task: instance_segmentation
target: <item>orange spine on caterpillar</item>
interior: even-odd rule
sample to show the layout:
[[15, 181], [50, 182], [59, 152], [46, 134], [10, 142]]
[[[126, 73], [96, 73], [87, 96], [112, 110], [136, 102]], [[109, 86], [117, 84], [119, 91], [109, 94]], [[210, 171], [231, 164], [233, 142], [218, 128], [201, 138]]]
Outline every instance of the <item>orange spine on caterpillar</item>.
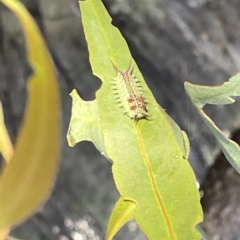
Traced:
[[116, 96], [117, 101], [124, 110], [124, 114], [128, 115], [128, 116], [136, 121], [143, 118], [147, 118], [149, 116], [147, 112], [145, 99], [144, 99], [143, 95], [143, 91], [138, 79], [136, 79], [136, 77], [132, 75], [133, 69], [133, 67], [131, 67], [131, 61], [126, 71], [121, 71], [113, 64], [114, 67], [118, 74], [116, 78], [113, 78], [114, 81], [112, 83], [113, 87], [111, 88], [113, 89]]

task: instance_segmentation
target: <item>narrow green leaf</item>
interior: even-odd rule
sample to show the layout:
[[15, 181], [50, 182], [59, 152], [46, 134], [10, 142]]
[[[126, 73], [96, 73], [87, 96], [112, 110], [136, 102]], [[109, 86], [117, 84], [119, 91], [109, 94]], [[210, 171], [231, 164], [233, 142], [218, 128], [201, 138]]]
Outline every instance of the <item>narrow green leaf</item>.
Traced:
[[170, 116], [169, 119], [170, 119], [172, 128], [173, 128], [174, 134], [183, 153], [184, 158], [187, 159], [190, 153], [190, 145], [189, 140], [186, 133], [180, 129], [180, 128], [176, 123]]
[[196, 228], [200, 233], [202, 237], [201, 239], [204, 240], [210, 240], [210, 239], [204, 231], [198, 224], [196, 227]]
[[240, 173], [240, 148], [237, 143], [227, 138], [225, 135], [215, 124], [205, 113], [202, 109], [206, 104], [229, 104], [234, 102], [234, 99], [232, 99], [232, 96], [240, 96], [240, 74], [238, 74], [233, 77], [227, 82], [222, 85], [213, 87], [195, 85], [185, 81], [185, 89], [193, 104], [197, 109], [202, 119], [212, 132], [216, 138], [224, 154], [233, 167]]
[[[202, 219], [202, 213], [198, 191], [196, 187], [194, 174], [189, 164], [185, 159], [188, 149], [188, 144], [183, 133], [168, 116], [163, 109], [159, 107], [143, 78], [136, 64], [132, 58], [127, 45], [117, 28], [113, 27], [110, 18], [101, 1], [97, 0], [88, 0], [80, 2], [82, 20], [90, 55], [90, 61], [94, 74], [100, 78], [103, 84], [96, 94], [97, 111], [92, 113], [91, 119], [98, 119], [103, 138], [99, 141], [104, 145], [106, 155], [113, 161], [113, 174], [116, 185], [122, 198], [137, 205], [137, 210], [132, 212], [134, 218], [148, 238], [152, 240], [166, 239], [168, 240], [185, 239], [198, 240], [200, 236], [195, 227]], [[149, 118], [145, 118], [135, 121], [123, 113], [123, 109], [117, 103], [111, 83], [117, 74], [112, 64], [122, 71], [127, 69], [132, 59], [133, 73], [139, 81], [146, 99]], [[74, 136], [74, 133], [87, 132], [82, 126], [93, 129], [92, 124], [88, 121], [75, 115], [70, 122], [85, 121], [74, 128], [70, 126], [71, 138], [78, 139], [84, 136]], [[110, 219], [109, 229], [113, 229], [110, 235], [112, 236], [123, 222], [120, 213], [113, 212], [115, 227]], [[76, 110], [81, 116], [85, 115], [87, 104], [82, 101]], [[93, 137], [86, 139], [94, 141]], [[117, 219], [118, 214], [120, 219]]]
[[43, 39], [33, 19], [21, 3], [15, 0], [1, 0], [18, 18], [22, 26], [26, 38], [28, 54], [28, 60], [34, 70], [34, 74], [30, 77], [28, 87], [29, 93], [29, 97], [22, 127], [20, 131], [12, 160], [4, 169], [3, 173], [0, 179], [0, 229], [16, 224], [26, 218], [35, 211], [46, 198], [52, 186], [56, 174], [59, 156], [60, 144], [60, 105], [59, 92], [53, 64]]
[[5, 125], [4, 120], [3, 111], [1, 101], [0, 104], [0, 151], [6, 162], [7, 163], [9, 163], [12, 157], [13, 153], [13, 147], [9, 136]]
[[130, 221], [133, 217], [137, 207], [137, 204], [134, 202], [133, 201], [121, 198], [120, 198], [118, 202], [116, 204], [113, 210], [110, 218], [109, 221], [107, 232], [106, 240], [112, 240], [113, 237], [126, 222]]

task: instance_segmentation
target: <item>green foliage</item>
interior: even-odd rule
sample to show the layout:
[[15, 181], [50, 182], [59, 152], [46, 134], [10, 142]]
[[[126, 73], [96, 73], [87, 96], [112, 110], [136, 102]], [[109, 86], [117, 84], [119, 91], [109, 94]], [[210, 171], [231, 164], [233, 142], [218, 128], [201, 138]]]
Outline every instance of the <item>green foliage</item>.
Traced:
[[0, 151], [2, 155], [6, 162], [7, 163], [9, 163], [12, 157], [13, 153], [13, 147], [9, 136], [4, 122], [4, 118], [2, 106], [1, 101], [0, 103]]
[[200, 239], [205, 240], [210, 240], [202, 228], [198, 225], [196, 227], [199, 232], [201, 233], [201, 237], [203, 237]]
[[[127, 220], [134, 218], [148, 238], [152, 240], [187, 239], [199, 239], [200, 235], [195, 228], [196, 224], [202, 221], [202, 213], [198, 191], [196, 187], [194, 174], [186, 158], [189, 151], [189, 144], [186, 136], [157, 103], [145, 82], [136, 64], [132, 58], [126, 43], [118, 29], [112, 26], [110, 17], [100, 0], [87, 0], [80, 3], [82, 21], [88, 46], [93, 74], [100, 78], [103, 84], [96, 94], [96, 100], [89, 102], [83, 101], [74, 90], [72, 93], [73, 103], [72, 115], [67, 138], [71, 146], [82, 140], [92, 141], [102, 154], [108, 157], [113, 163], [112, 167], [114, 180], [121, 196], [112, 213], [108, 226], [107, 239], [110, 240]], [[116, 75], [112, 62], [122, 71], [126, 70], [131, 60], [134, 66], [133, 73], [138, 79], [143, 90], [143, 94], [147, 101], [147, 110], [150, 117], [135, 121], [123, 114], [123, 110], [116, 101], [111, 85], [112, 80]]]
[[17, 141], [14, 151], [13, 157], [5, 162], [10, 162], [3, 170], [0, 179], [0, 238], [7, 234], [9, 228], [14, 225], [25, 219], [36, 210], [47, 197], [52, 186], [56, 173], [58, 164], [60, 147], [60, 103], [58, 86], [52, 62], [43, 39], [34, 21], [24, 7], [19, 1], [11, 0], [1, 0], [17, 17], [21, 24], [26, 38], [28, 55], [28, 61], [35, 73], [30, 77], [28, 86], [29, 94], [25, 116]]
[[230, 104], [234, 102], [234, 100], [231, 96], [240, 96], [240, 74], [236, 74], [238, 75], [233, 76], [229, 81], [220, 86], [213, 87], [196, 85], [186, 82], [185, 87], [186, 91], [190, 98], [193, 104], [196, 108], [202, 119], [212, 132], [216, 138], [224, 154], [228, 160], [236, 170], [240, 173], [240, 148], [237, 143], [227, 138], [224, 134], [215, 124], [204, 112], [202, 109], [206, 104]]
[[71, 122], [67, 137], [69, 146], [73, 146], [77, 143], [85, 140], [92, 141], [100, 152], [104, 154], [106, 152], [104, 147], [104, 143], [100, 124], [101, 124], [100, 119], [97, 115], [98, 111], [98, 107], [95, 101], [84, 102], [78, 95], [76, 90], [73, 90], [71, 94], [72, 100], [73, 100], [72, 104], [73, 108]]

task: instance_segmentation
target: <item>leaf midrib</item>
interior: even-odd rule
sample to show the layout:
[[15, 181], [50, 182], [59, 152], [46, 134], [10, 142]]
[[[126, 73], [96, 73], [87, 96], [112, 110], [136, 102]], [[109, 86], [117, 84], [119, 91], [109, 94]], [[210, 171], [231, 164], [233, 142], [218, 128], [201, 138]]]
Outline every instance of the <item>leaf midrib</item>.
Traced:
[[145, 165], [147, 169], [147, 172], [149, 176], [151, 185], [152, 187], [153, 193], [155, 196], [157, 200], [160, 210], [161, 211], [165, 221], [170, 237], [170, 239], [175, 240], [176, 240], [171, 222], [168, 217], [168, 216], [161, 194], [157, 185], [157, 182], [154, 175], [151, 164], [148, 157], [140, 130], [137, 124], [135, 125], [141, 154], [143, 156], [143, 160]]

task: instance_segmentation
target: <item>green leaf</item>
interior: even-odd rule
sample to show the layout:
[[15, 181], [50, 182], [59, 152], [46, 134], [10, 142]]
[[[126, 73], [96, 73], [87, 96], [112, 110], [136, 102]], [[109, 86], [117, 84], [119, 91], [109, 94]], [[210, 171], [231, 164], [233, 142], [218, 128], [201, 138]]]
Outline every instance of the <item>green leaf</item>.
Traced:
[[3, 111], [1, 101], [0, 104], [0, 151], [6, 162], [7, 163], [9, 163], [12, 157], [13, 153], [13, 147], [9, 136], [5, 125], [4, 120]]
[[95, 144], [96, 148], [101, 152], [101, 154], [107, 157], [102, 134], [100, 123], [100, 119], [98, 113], [98, 106], [96, 100], [87, 102], [83, 101], [78, 95], [76, 90], [73, 90], [71, 94], [72, 100], [72, 112], [70, 124], [67, 135], [68, 144], [72, 147], [77, 143], [84, 140], [91, 141]]
[[122, 198], [120, 198], [118, 202], [116, 204], [112, 212], [112, 214], [109, 220], [109, 222], [107, 232], [106, 240], [111, 240], [113, 237], [125, 223], [132, 219], [136, 210], [137, 206], [137, 204], [131, 200], [125, 200]]
[[[102, 138], [98, 137], [94, 144], [104, 146], [104, 152], [113, 162], [112, 170], [114, 179], [121, 196], [120, 207], [124, 203], [136, 203], [137, 209], [127, 216], [134, 218], [148, 238], [152, 240], [167, 239], [201, 239], [195, 227], [202, 219], [202, 213], [199, 194], [195, 184], [194, 174], [189, 164], [185, 159], [188, 152], [188, 142], [182, 132], [157, 103], [145, 82], [136, 64], [132, 58], [127, 45], [117, 28], [113, 27], [110, 18], [101, 1], [97, 0], [87, 0], [80, 2], [82, 20], [90, 55], [90, 61], [94, 75], [100, 78], [103, 84], [96, 94], [95, 106], [97, 105], [96, 111], [87, 110], [89, 104], [81, 100], [79, 105], [73, 104], [73, 113], [79, 113], [72, 116], [71, 123], [77, 123], [74, 127], [70, 126], [71, 139], [81, 139], [85, 136], [87, 140], [93, 141], [93, 127], [89, 119], [94, 119], [98, 125], [96, 134], [102, 133]], [[119, 70], [126, 71], [132, 59], [133, 72], [142, 88], [144, 97], [146, 100], [149, 117], [135, 121], [123, 113], [123, 109], [117, 103], [111, 83], [117, 74], [113, 66], [116, 65]], [[130, 218], [121, 218], [120, 209], [117, 204], [110, 219], [109, 228], [109, 240], [122, 224]], [[91, 111], [91, 117], [85, 118], [86, 111]], [[122, 207], [123, 215], [126, 207]], [[118, 214], [120, 219], [117, 219]]]
[[202, 237], [201, 239], [204, 240], [211, 240], [209, 238], [202, 228], [198, 225], [196, 227], [197, 231], [198, 230]]
[[195, 106], [199, 109], [203, 108], [205, 104], [214, 104], [218, 105], [219, 104], [230, 104], [235, 102], [235, 100], [230, 96], [239, 96], [240, 94], [240, 74], [237, 74], [228, 81], [223, 84], [219, 86], [207, 86], [195, 85], [188, 82], [185, 82], [185, 88], [190, 98], [193, 102]]
[[174, 120], [170, 117], [168, 118], [170, 119], [172, 128], [173, 128], [174, 134], [183, 153], [184, 158], [187, 159], [190, 153], [190, 145], [189, 140], [186, 133], [183, 130], [182, 132], [179, 126], [178, 126]]
[[185, 89], [193, 104], [197, 109], [202, 119], [212, 132], [216, 138], [224, 154], [233, 167], [240, 173], [240, 149], [237, 143], [227, 138], [225, 135], [215, 124], [205, 113], [202, 109], [206, 104], [229, 104], [234, 102], [233, 96], [240, 96], [240, 74], [238, 74], [233, 77], [227, 82], [222, 85], [213, 87], [195, 85], [185, 81]]
[[26, 218], [35, 211], [46, 198], [49, 193], [56, 175], [60, 149], [60, 103], [58, 86], [53, 64], [43, 39], [34, 21], [24, 7], [19, 1], [11, 0], [1, 0], [18, 18], [22, 26], [26, 38], [28, 54], [28, 61], [34, 70], [34, 74], [30, 77], [28, 86], [29, 94], [25, 116], [17, 141], [14, 154], [9, 164], [5, 167], [0, 179], [0, 229], [4, 229], [10, 226], [18, 223]]

